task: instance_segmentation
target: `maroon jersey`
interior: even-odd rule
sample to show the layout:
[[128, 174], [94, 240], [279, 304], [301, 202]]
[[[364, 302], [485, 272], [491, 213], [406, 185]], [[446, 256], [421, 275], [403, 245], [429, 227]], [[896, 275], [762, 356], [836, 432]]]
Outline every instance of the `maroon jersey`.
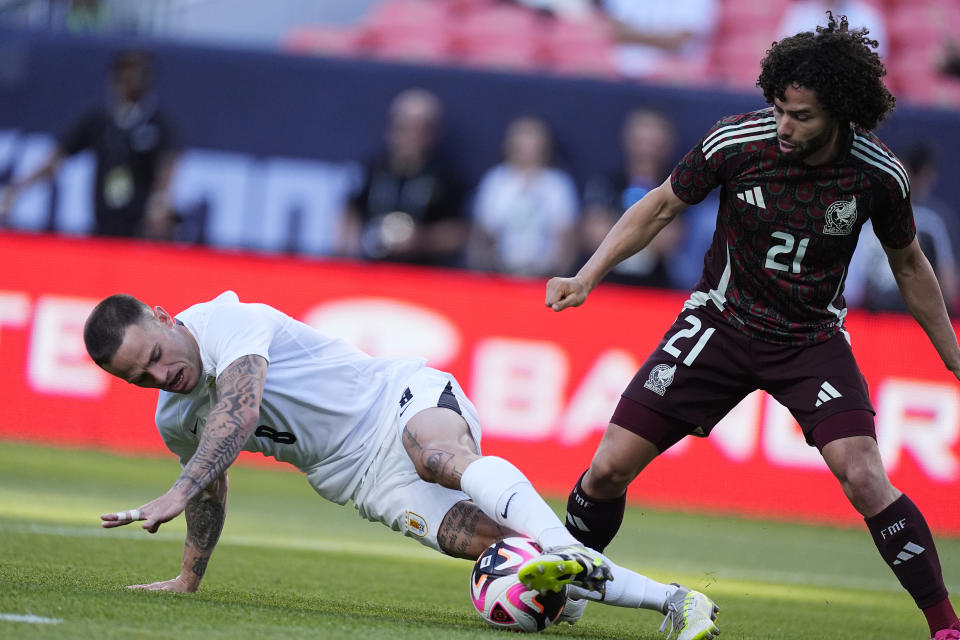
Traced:
[[897, 249], [908, 246], [915, 234], [907, 174], [899, 160], [872, 133], [853, 127], [846, 134], [846, 150], [838, 159], [821, 166], [810, 166], [781, 156], [771, 107], [755, 112], [723, 118], [680, 162], [670, 177], [675, 195], [688, 204], [699, 203], [714, 187], [721, 186], [719, 214], [712, 244], [705, 257], [701, 279], [685, 306], [689, 308], [712, 305], [748, 335], [769, 342], [798, 345], [819, 343], [840, 332], [847, 309], [842, 295], [845, 276], [862, 226], [868, 218], [882, 244]]

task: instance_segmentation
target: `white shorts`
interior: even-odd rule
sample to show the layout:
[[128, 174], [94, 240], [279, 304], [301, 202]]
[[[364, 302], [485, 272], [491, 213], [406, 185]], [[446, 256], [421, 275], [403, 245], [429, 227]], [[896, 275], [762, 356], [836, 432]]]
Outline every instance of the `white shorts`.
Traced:
[[471, 499], [464, 492], [447, 488], [421, 479], [402, 444], [401, 435], [407, 423], [414, 415], [426, 409], [442, 406], [458, 410], [465, 420], [471, 435], [479, 450], [480, 444], [480, 424], [476, 410], [452, 375], [429, 368], [423, 368], [409, 378], [402, 394], [397, 398], [396, 428], [385, 438], [363, 478], [353, 501], [360, 515], [369, 520], [381, 522], [431, 548], [441, 551], [437, 539], [438, 530], [443, 519], [452, 507], [459, 502]]

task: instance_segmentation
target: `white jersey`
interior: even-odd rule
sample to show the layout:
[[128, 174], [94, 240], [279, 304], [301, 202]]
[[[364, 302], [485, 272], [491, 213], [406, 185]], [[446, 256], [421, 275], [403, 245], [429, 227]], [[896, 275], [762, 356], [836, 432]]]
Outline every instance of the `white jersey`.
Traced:
[[216, 378], [235, 360], [246, 355], [259, 355], [268, 361], [267, 376], [256, 430], [242, 448], [289, 463], [307, 474], [309, 482], [320, 495], [341, 505], [353, 496], [383, 438], [394, 430], [406, 379], [424, 367], [425, 361], [419, 358], [373, 358], [339, 339], [331, 338], [267, 305], [240, 303], [236, 294], [229, 290], [211, 301], [194, 305], [176, 316], [192, 334], [199, 345], [204, 376], [189, 395], [160, 391], [156, 416], [157, 427], [166, 445], [185, 465], [195, 452], [209, 414], [216, 401]]

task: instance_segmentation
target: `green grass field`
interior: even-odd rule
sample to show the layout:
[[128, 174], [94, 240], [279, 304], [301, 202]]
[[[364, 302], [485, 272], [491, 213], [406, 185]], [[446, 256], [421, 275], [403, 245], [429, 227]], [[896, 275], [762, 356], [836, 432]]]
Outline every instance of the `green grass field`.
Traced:
[[[154, 537], [133, 526], [110, 531], [99, 528], [99, 513], [135, 507], [164, 492], [180, 470], [175, 460], [130, 458], [85, 451], [64, 451], [0, 442], [0, 638], [280, 638], [487, 639], [506, 636], [483, 625], [468, 599], [469, 562], [446, 558], [377, 524], [362, 521], [351, 506], [339, 507], [319, 499], [300, 474], [274, 469], [232, 468], [227, 524], [200, 591], [192, 595], [127, 591], [125, 585], [175, 577], [179, 569], [184, 529], [182, 518], [168, 524]], [[607, 552], [619, 563], [664, 582], [678, 581], [707, 591], [721, 605], [721, 638], [751, 640], [927, 639], [922, 616], [881, 561], [866, 532], [629, 509], [622, 532]], [[591, 604], [580, 624], [547, 629], [548, 638], [658, 639], [659, 614]], [[940, 539], [939, 548], [949, 586], [956, 592], [960, 575], [960, 539]], [[42, 624], [11, 620], [14, 615], [59, 620]]]

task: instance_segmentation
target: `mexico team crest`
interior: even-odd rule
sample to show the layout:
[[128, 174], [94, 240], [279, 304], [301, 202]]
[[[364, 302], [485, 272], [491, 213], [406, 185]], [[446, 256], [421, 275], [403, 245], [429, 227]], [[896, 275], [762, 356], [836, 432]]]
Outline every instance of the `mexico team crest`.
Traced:
[[652, 369], [647, 380], [643, 386], [663, 397], [667, 389], [673, 381], [677, 366], [673, 365], [659, 364]]
[[849, 201], [837, 201], [831, 204], [827, 209], [825, 215], [825, 224], [822, 232], [826, 235], [848, 235], [850, 234], [857, 219], [856, 202], [855, 196]]

